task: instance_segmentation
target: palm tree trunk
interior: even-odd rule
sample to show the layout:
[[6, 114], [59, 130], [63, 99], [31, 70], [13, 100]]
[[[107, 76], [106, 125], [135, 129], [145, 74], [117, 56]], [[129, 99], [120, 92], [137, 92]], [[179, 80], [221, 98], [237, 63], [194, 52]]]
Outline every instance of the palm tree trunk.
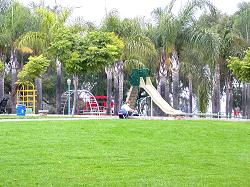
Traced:
[[226, 76], [225, 82], [226, 86], [226, 116], [230, 117], [231, 118], [232, 111], [233, 105], [233, 98], [232, 85], [231, 74], [229, 71]]
[[160, 79], [159, 80], [157, 86], [157, 90], [160, 94], [162, 97], [163, 98], [169, 103], [170, 102], [169, 91], [169, 82], [167, 78], [168, 77], [164, 77], [162, 76], [158, 78]]
[[78, 76], [77, 75], [73, 75], [73, 79], [74, 91], [73, 106], [72, 111], [72, 116], [74, 116], [76, 112], [77, 105], [78, 95], [78, 90], [77, 92], [78, 86]]
[[242, 116], [246, 117], [246, 105], [247, 91], [247, 87], [245, 83], [243, 83], [242, 92]]
[[61, 86], [61, 81], [62, 77], [61, 72], [62, 74], [61, 69], [62, 71], [61, 67], [61, 63], [58, 59], [57, 57], [56, 62], [56, 69], [57, 73], [56, 88], [56, 110], [57, 114], [60, 114], [61, 112], [61, 95], [62, 94], [61, 91], [62, 93], [61, 89], [62, 91]]
[[250, 119], [250, 84], [247, 84], [247, 90], [246, 105], [246, 115], [247, 119]]
[[117, 62], [118, 63], [117, 61], [114, 66], [113, 77], [114, 75], [114, 114], [117, 115], [119, 110], [119, 79], [118, 75], [119, 75], [118, 69], [117, 65], [118, 66]]
[[0, 74], [0, 102], [4, 97], [4, 79], [5, 77], [3, 72], [1, 73]]
[[16, 51], [12, 46], [11, 51], [11, 59], [10, 57], [11, 65], [11, 76], [12, 74], [11, 79], [11, 105], [12, 113], [16, 113], [16, 106], [17, 102], [16, 100], [17, 84], [16, 86], [17, 78], [17, 72], [18, 64], [16, 56]]
[[166, 60], [167, 56], [165, 50], [163, 50], [161, 54], [160, 63], [159, 71], [158, 74], [159, 80], [157, 85], [157, 89], [160, 94], [168, 103], [170, 102], [169, 91], [169, 86], [168, 73], [168, 69], [166, 64]]
[[37, 102], [36, 113], [38, 113], [38, 109], [39, 110], [43, 109], [42, 102], [42, 78], [37, 78], [36, 77], [35, 82], [37, 93]]
[[180, 96], [178, 95], [180, 95], [179, 90], [179, 75], [180, 65], [178, 56], [176, 51], [175, 48], [172, 52], [171, 57], [172, 69], [171, 67], [172, 72], [173, 88], [173, 108], [177, 109], [178, 111], [179, 107], [179, 100]]
[[119, 94], [118, 99], [119, 103], [118, 104], [118, 109], [120, 109], [122, 105], [123, 99], [123, 91], [124, 75], [124, 63], [121, 59], [118, 63], [119, 63], [118, 75], [119, 83], [119, 91], [117, 92], [119, 92], [118, 96]]
[[179, 71], [174, 71], [173, 69], [172, 73], [173, 87], [173, 108], [178, 110], [179, 108]]
[[192, 77], [191, 72], [188, 77], [189, 83], [189, 103], [188, 112], [191, 113], [192, 113], [193, 109], [193, 92], [192, 81]]
[[109, 116], [111, 113], [111, 107], [110, 103], [111, 105], [112, 93], [112, 71], [113, 71], [112, 67], [106, 67], [105, 70], [107, 77], [107, 108], [106, 112]]
[[215, 67], [215, 72], [213, 80], [213, 87], [212, 104], [212, 112], [217, 114], [218, 113], [220, 112], [220, 65], [218, 62]]
[[[5, 73], [5, 69], [3, 68], [2, 73], [1, 71], [0, 74], [0, 102], [4, 97], [4, 85]], [[3, 67], [4, 67], [5, 67], [4, 64], [1, 52], [0, 53], [0, 62], [3, 63]]]

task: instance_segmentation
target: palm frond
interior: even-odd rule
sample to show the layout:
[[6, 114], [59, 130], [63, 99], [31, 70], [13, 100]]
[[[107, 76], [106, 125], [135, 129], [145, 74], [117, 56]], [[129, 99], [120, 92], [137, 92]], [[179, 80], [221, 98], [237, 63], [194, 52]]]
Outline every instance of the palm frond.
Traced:
[[171, 0], [171, 1], [167, 7], [166, 6], [166, 11], [170, 14], [171, 13], [174, 6], [176, 2], [176, 0]]
[[216, 61], [216, 59], [218, 59], [220, 52], [221, 40], [218, 34], [212, 30], [211, 29], [203, 28], [199, 28], [197, 27], [192, 29], [187, 32], [187, 36], [186, 36], [189, 41], [190, 45], [191, 45], [196, 48], [201, 50], [205, 56], [207, 56], [214, 61]]
[[8, 44], [11, 40], [11, 35], [4, 33], [0, 33], [0, 45], [4, 45]]
[[16, 41], [15, 46], [20, 50], [25, 47], [28, 48], [32, 49], [34, 53], [38, 53], [41, 54], [45, 49], [46, 51], [46, 42], [45, 38], [46, 38], [44, 34], [39, 32], [28, 32], [22, 36]]
[[145, 68], [145, 64], [142, 62], [140, 60], [131, 58], [132, 59], [125, 60], [125, 69], [130, 72], [131, 72], [132, 69], [138, 69]]
[[179, 27], [186, 27], [187, 25], [191, 25], [191, 24], [195, 19], [195, 14], [198, 9], [203, 10], [207, 8], [212, 12], [216, 11], [215, 10], [215, 7], [211, 4], [209, 0], [192, 0], [194, 1], [189, 1], [180, 11], [178, 15], [178, 23]]
[[142, 59], [145, 59], [150, 56], [156, 56], [156, 50], [153, 44], [149, 38], [145, 36], [141, 35], [135, 35], [137, 36], [133, 36], [127, 39], [125, 46], [124, 57], [125, 55], [127, 59], [130, 56], [134, 55], [138, 56]]

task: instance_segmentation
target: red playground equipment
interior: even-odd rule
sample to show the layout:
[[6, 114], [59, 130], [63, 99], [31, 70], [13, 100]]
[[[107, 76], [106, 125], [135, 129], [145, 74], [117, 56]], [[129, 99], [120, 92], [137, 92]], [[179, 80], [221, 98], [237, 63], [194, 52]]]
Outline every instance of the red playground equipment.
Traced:
[[[77, 106], [76, 114], [81, 115], [86, 115], [84, 114], [91, 115], [95, 115], [106, 114], [107, 108], [107, 96], [95, 96], [87, 90], [77, 90], [78, 95]], [[69, 114], [69, 110], [70, 112], [72, 111], [73, 103], [73, 99], [74, 93], [73, 95], [73, 90], [69, 90], [64, 93], [63, 94], [61, 98], [62, 104], [61, 102], [62, 114]], [[112, 99], [110, 104], [111, 108], [111, 112], [113, 115], [114, 109], [114, 100]]]
[[[107, 108], [107, 96], [94, 96], [99, 106], [99, 109], [100, 113], [104, 113], [105, 115]], [[110, 105], [111, 109], [111, 113], [115, 112], [114, 111], [114, 101], [112, 98]], [[87, 103], [87, 107], [90, 107], [90, 103]], [[92, 105], [95, 104], [94, 102]]]

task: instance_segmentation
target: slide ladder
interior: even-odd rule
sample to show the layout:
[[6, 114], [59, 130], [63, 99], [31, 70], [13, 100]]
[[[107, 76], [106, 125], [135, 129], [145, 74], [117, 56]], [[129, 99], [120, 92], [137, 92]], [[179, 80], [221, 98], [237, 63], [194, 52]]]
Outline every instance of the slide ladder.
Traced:
[[126, 102], [129, 101], [130, 101], [130, 105], [133, 107], [137, 106], [136, 105], [136, 103], [138, 95], [138, 87], [136, 86], [131, 86], [129, 91], [127, 95]]

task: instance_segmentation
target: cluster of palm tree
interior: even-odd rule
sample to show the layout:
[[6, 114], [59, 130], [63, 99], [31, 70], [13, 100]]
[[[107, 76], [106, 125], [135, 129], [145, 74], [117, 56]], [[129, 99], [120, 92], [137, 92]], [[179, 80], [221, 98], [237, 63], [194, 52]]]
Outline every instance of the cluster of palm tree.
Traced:
[[[231, 115], [233, 107], [240, 106], [242, 111], [250, 117], [250, 107], [245, 102], [250, 99], [250, 93], [246, 92], [248, 85], [242, 83], [234, 77], [228, 67], [228, 58], [233, 55], [243, 59], [244, 52], [250, 45], [250, 3], [244, 2], [240, 3], [237, 12], [230, 16], [219, 12], [208, 0], [196, 0], [190, 1], [175, 14], [173, 9], [177, 0], [173, 0], [164, 8], [157, 8], [152, 11], [152, 20], [146, 20], [142, 18], [124, 19], [120, 18], [118, 11], [114, 10], [107, 12], [99, 27], [79, 19], [70, 24], [66, 23], [70, 15], [70, 9], [64, 9], [59, 7], [51, 8], [33, 4], [33, 6], [28, 8], [15, 1], [9, 0], [0, 0], [0, 60], [4, 68], [0, 68], [0, 99], [4, 97], [4, 88], [11, 93], [12, 108], [15, 109], [15, 84], [17, 80], [17, 74], [25, 63], [30, 55], [37, 55], [44, 54], [53, 62], [46, 72], [46, 76], [38, 76], [35, 81], [38, 92], [38, 108], [41, 107], [42, 99], [56, 97], [56, 112], [60, 113], [60, 101], [62, 90], [66, 82], [61, 74], [68, 75], [56, 56], [51, 55], [47, 49], [53, 40], [53, 33], [60, 28], [67, 27], [74, 27], [77, 32], [82, 32], [88, 30], [100, 30], [106, 32], [113, 32], [123, 40], [125, 45], [122, 56], [111, 66], [106, 67], [102, 75], [98, 74], [97, 77], [107, 76], [107, 82], [101, 79], [97, 80], [93, 78], [93, 73], [83, 72], [85, 77], [80, 77], [84, 83], [88, 82], [93, 90], [96, 85], [107, 85], [104, 91], [108, 98], [108, 107], [113, 95], [115, 102], [115, 114], [121, 105], [128, 87], [127, 81], [132, 68], [138, 68], [142, 67], [149, 68], [155, 84], [162, 97], [176, 109], [180, 109], [187, 102], [189, 114], [194, 112], [195, 108], [202, 112], [206, 112], [210, 100], [212, 104], [212, 113], [220, 113], [221, 97], [226, 94], [226, 115]], [[56, 93], [53, 84], [48, 88], [46, 94], [42, 89], [42, 80], [46, 82], [48, 77], [55, 81]], [[183, 97], [184, 91], [188, 92], [188, 98]], [[197, 107], [192, 106], [196, 99]], [[110, 114], [110, 108], [106, 111]]]

